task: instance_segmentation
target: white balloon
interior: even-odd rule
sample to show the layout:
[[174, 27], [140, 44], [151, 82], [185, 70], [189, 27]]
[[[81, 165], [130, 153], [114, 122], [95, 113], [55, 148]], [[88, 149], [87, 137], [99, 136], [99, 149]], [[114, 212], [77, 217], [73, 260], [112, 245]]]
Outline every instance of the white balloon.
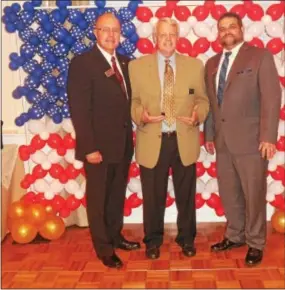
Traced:
[[173, 191], [174, 189], [174, 187], [173, 182], [171, 178], [168, 178], [168, 181], [167, 192]]
[[158, 21], [158, 18], [156, 17], [152, 17], [149, 22], [150, 22], [150, 24], [154, 26], [154, 24], [155, 26]]
[[271, 22], [272, 22], [272, 17], [269, 15], [264, 15], [261, 20], [265, 25], [266, 25]]
[[28, 129], [30, 132], [30, 133], [34, 134], [38, 134], [44, 131], [45, 131], [45, 123], [43, 121], [39, 120], [30, 120], [26, 123], [28, 123]]
[[189, 23], [187, 21], [183, 21], [179, 23], [179, 36], [182, 37], [186, 37], [189, 33], [191, 28]]
[[206, 37], [210, 35], [211, 33], [211, 28], [204, 22], [198, 22], [194, 25], [193, 30], [196, 35], [196, 36], [201, 37]]
[[37, 179], [34, 184], [35, 190], [38, 192], [44, 192], [49, 191], [49, 186], [47, 182], [43, 179]]
[[213, 26], [212, 24], [211, 31], [211, 35], [213, 35], [215, 41], [217, 39], [218, 35], [218, 29], [216, 24], [214, 24]]
[[52, 119], [50, 118], [49, 117], [46, 124], [46, 128], [47, 132], [51, 133], [55, 133], [59, 131], [62, 125], [60, 124], [58, 124], [54, 123]]
[[175, 192], [176, 191], [173, 190], [169, 191], [169, 193], [170, 197], [175, 198]]
[[44, 161], [42, 164], [42, 168], [45, 170], [49, 170], [51, 167], [51, 162], [48, 160]]
[[73, 149], [68, 149], [66, 152], [66, 153], [64, 157], [65, 159], [68, 163], [73, 164], [75, 160], [75, 150]]
[[72, 122], [70, 118], [67, 118], [63, 119], [62, 123], [62, 127], [64, 130], [65, 131], [68, 133], [72, 133], [74, 130], [74, 128]]
[[142, 192], [139, 192], [138, 191], [137, 196], [139, 199], [143, 199], [143, 197]]
[[278, 73], [279, 76], [284, 77], [285, 75], [285, 61], [282, 61], [282, 59], [276, 55], [274, 55], [275, 66], [276, 66]]
[[201, 195], [204, 200], [206, 200], [210, 199], [211, 195], [211, 193], [207, 192], [203, 192]]
[[80, 187], [80, 191], [81, 189], [85, 194], [86, 188], [86, 180], [85, 180], [81, 183]]
[[275, 200], [275, 194], [268, 192], [266, 195], [266, 200], [267, 202], [271, 202]]
[[253, 38], [252, 34], [249, 33], [247, 29], [246, 28], [244, 35], [244, 39], [246, 42], [250, 42]]
[[209, 180], [208, 181], [206, 184], [205, 188], [205, 192], [212, 193], [217, 193], [219, 190], [217, 180], [216, 178], [213, 178]]
[[278, 151], [274, 154], [274, 155], [272, 159], [269, 161], [269, 165], [271, 162], [272, 164], [281, 165], [285, 164], [285, 157], [284, 152]]
[[196, 187], [196, 191], [197, 193], [201, 193], [204, 192], [205, 188], [205, 184], [199, 177], [197, 180]]
[[74, 139], [76, 139], [76, 134], [74, 130], [72, 133], [71, 131], [71, 137]]
[[283, 36], [283, 31], [281, 25], [276, 21], [269, 23], [266, 25], [266, 31], [269, 36], [273, 38], [278, 38]]
[[46, 139], [47, 141], [49, 137], [49, 133], [46, 131], [44, 131], [39, 134], [41, 139], [46, 141]]
[[214, 42], [216, 40], [217, 36], [211, 32], [207, 37], [207, 40], [210, 42]]
[[141, 192], [142, 192], [141, 182], [140, 179], [136, 178], [130, 178], [130, 180], [128, 186], [129, 191], [133, 193], [136, 192], [136, 193]]
[[209, 169], [211, 165], [211, 161], [207, 160], [206, 159], [203, 163], [204, 168], [208, 169], [208, 167]]
[[190, 16], [187, 20], [187, 21], [190, 25], [192, 28], [197, 22], [197, 20], [195, 16]]
[[256, 21], [252, 23], [247, 27], [247, 32], [254, 37], [259, 37], [264, 31], [264, 27], [265, 27], [263, 22], [260, 21]]
[[204, 162], [205, 161], [207, 156], [207, 152], [202, 148], [201, 148], [199, 157], [197, 161], [200, 162]]
[[73, 164], [74, 168], [78, 170], [83, 168], [83, 162], [78, 160], [75, 160]]
[[282, 181], [278, 181], [274, 180], [268, 185], [267, 191], [268, 193], [279, 194], [283, 192], [284, 191], [284, 187], [282, 183]]
[[285, 122], [284, 120], [280, 120], [279, 122], [278, 129], [278, 134], [279, 138], [280, 136], [284, 136], [285, 134]]
[[82, 199], [84, 196], [85, 192], [83, 192], [83, 191], [79, 189], [80, 190], [77, 190], [74, 194], [74, 195], [76, 198], [77, 199]]
[[59, 180], [55, 179], [54, 178], [50, 184], [50, 191], [54, 192], [55, 193], [60, 193], [64, 188], [64, 184], [62, 184]]
[[41, 164], [45, 162], [46, 160], [47, 162], [47, 155], [42, 151], [39, 150], [37, 151], [33, 154], [30, 156], [32, 157], [30, 157], [33, 162], [37, 164]]
[[277, 164], [273, 163], [272, 160], [273, 159], [271, 159], [268, 164], [268, 170], [272, 172], [276, 170], [277, 168]]
[[213, 155], [208, 153], [207, 154], [206, 160], [211, 162], [215, 162], [216, 160], [216, 154]]
[[46, 191], [45, 193], [44, 191], [44, 195], [45, 199], [50, 200], [51, 200], [55, 197], [55, 193], [54, 193], [50, 191]]
[[146, 22], [147, 23], [141, 23], [137, 28], [137, 34], [138, 34], [140, 38], [149, 38], [147, 37], [151, 36], [153, 29], [152, 25], [150, 23]]
[[63, 158], [62, 156], [58, 155], [57, 151], [54, 149], [52, 150], [48, 153], [48, 159], [52, 164], [59, 163]]
[[68, 193], [73, 194], [81, 189], [80, 188], [80, 187], [78, 183], [74, 180], [68, 180], [68, 181], [64, 186], [65, 189]]

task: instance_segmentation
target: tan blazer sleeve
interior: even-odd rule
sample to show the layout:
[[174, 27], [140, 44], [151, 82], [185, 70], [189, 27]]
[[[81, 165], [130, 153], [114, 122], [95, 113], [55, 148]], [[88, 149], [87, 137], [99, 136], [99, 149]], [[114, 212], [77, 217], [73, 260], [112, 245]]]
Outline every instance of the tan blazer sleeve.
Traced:
[[141, 121], [143, 110], [144, 109], [141, 103], [140, 96], [138, 80], [139, 76], [139, 71], [136, 71], [136, 63], [132, 60], [129, 64], [129, 74], [131, 86], [132, 96], [131, 116], [136, 125], [139, 126], [143, 125], [142, 121]]
[[208, 114], [209, 110], [209, 100], [207, 95], [205, 82], [204, 75], [204, 66], [201, 60], [199, 64], [199, 69], [197, 73], [199, 74], [199, 78], [198, 83], [196, 88], [195, 105], [197, 105], [198, 106], [197, 111], [198, 118], [200, 123], [204, 122]]
[[261, 62], [259, 70], [259, 84], [261, 100], [261, 109], [260, 132], [260, 142], [267, 142], [275, 144], [277, 140], [278, 129], [279, 119], [279, 114], [281, 103], [281, 91], [278, 74], [274, 61], [272, 54], [269, 51], [265, 51], [264, 56]]

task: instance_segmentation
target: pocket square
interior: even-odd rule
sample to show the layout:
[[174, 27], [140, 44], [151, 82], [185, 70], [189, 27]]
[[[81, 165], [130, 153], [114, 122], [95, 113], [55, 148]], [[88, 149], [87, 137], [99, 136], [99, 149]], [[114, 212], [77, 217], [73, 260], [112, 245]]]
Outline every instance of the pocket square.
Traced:
[[252, 68], [247, 68], [243, 70], [237, 72], [237, 74], [241, 74], [248, 73], [252, 72]]
[[193, 88], [189, 88], [189, 94], [194, 94], [195, 90]]

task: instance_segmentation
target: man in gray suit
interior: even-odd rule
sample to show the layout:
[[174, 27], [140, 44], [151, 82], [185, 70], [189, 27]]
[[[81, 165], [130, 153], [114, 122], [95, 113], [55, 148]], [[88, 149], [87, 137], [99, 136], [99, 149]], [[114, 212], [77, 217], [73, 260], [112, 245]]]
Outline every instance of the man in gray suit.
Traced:
[[224, 240], [210, 247], [214, 251], [221, 251], [242, 246], [246, 243], [249, 248], [245, 259], [246, 265], [255, 265], [262, 261], [263, 254], [266, 238], [266, 175], [268, 159], [272, 158], [276, 150], [277, 133], [280, 107], [281, 103], [281, 91], [277, 72], [272, 55], [267, 50], [251, 46], [243, 41], [243, 26], [240, 17], [233, 13], [226, 13], [218, 20], [218, 32], [220, 41], [224, 51], [207, 60], [205, 77], [211, 109], [205, 124], [205, 148], [211, 154], [217, 153], [217, 166], [219, 189], [227, 220], [227, 225]]

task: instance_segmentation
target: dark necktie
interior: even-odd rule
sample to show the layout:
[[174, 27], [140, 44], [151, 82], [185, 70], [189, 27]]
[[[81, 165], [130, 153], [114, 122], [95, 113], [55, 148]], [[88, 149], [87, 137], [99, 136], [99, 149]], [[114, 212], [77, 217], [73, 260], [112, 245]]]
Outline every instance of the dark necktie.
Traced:
[[111, 61], [112, 63], [112, 67], [114, 71], [116, 77], [119, 82], [122, 89], [126, 97], [127, 97], [126, 89], [124, 84], [124, 80], [122, 75], [118, 69], [116, 62], [116, 60], [114, 56], [112, 56]]
[[218, 89], [217, 96], [219, 106], [221, 105], [223, 98], [224, 90], [226, 82], [226, 78], [229, 61], [229, 56], [233, 53], [231, 52], [226, 52], [225, 55], [224, 61], [223, 61], [220, 72], [219, 77]]

